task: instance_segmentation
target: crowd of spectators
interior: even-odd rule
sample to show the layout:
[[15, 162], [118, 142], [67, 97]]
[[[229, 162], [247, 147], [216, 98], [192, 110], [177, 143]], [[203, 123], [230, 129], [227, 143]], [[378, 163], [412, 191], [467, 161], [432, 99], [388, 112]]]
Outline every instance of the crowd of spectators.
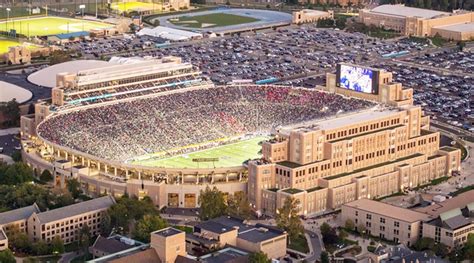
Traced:
[[146, 154], [164, 152], [175, 153], [176, 149], [196, 150], [192, 145], [201, 148], [208, 142], [210, 147], [217, 141], [224, 138], [231, 138], [243, 135], [269, 133], [279, 127], [327, 117], [336, 113], [353, 111], [371, 107], [374, 103], [308, 89], [299, 89], [281, 86], [253, 86], [223, 86], [182, 91], [117, 103], [110, 105], [105, 105], [58, 114], [48, 119], [38, 127], [38, 134], [51, 142], [110, 160], [122, 161]]

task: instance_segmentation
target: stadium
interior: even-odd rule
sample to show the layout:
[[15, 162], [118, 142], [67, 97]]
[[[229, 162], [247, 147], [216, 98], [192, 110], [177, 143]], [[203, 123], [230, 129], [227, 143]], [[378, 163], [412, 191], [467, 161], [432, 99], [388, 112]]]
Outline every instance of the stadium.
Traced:
[[[210, 184], [218, 185], [222, 191], [231, 194], [240, 191], [246, 191], [247, 177], [246, 161], [261, 157], [261, 142], [270, 139], [281, 128], [344, 113], [372, 108], [375, 103], [311, 89], [295, 88], [287, 86], [239, 85], [215, 86], [201, 77], [199, 71], [191, 65], [177, 61], [171, 61], [161, 60], [161, 69], [154, 60], [141, 62], [134, 65], [141, 79], [150, 79], [142, 73], [152, 74], [151, 69], [161, 72], [170, 72], [168, 76], [161, 75], [160, 80], [155, 79], [148, 85], [142, 82], [137, 85], [131, 83], [130, 65], [115, 65], [78, 72], [73, 82], [84, 86], [72, 87], [63, 81], [71, 78], [66, 74], [58, 74], [59, 88], [53, 88], [51, 104], [41, 102], [35, 106], [36, 116], [22, 116], [22, 132], [25, 158], [34, 168], [55, 170], [57, 183], [63, 185], [65, 178], [77, 177], [89, 194], [111, 193], [117, 196], [126, 193], [139, 196], [150, 195], [159, 206], [197, 207], [198, 192]], [[111, 83], [120, 84], [121, 80], [110, 82], [97, 74], [114, 78], [113, 74], [124, 77], [120, 70], [129, 71], [128, 79], [122, 81], [128, 85], [110, 87]], [[97, 87], [103, 85], [89, 81], [105, 81], [110, 84], [99, 93]], [[96, 87], [88, 94], [84, 93], [84, 88]], [[50, 111], [45, 117], [38, 113]], [[34, 135], [28, 136], [34, 130]]]

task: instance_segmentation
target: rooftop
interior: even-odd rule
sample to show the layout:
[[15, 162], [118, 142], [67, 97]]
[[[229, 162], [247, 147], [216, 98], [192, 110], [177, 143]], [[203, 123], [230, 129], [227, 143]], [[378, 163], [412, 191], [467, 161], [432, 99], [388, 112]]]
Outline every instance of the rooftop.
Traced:
[[33, 203], [33, 205], [13, 210], [2, 213], [0, 213], [0, 226], [3, 225], [11, 223], [17, 221], [22, 220], [26, 220], [34, 213], [40, 213], [40, 211], [37, 205]]
[[248, 257], [247, 255], [248, 253], [232, 247], [230, 247], [202, 256], [199, 260], [200, 262], [213, 263], [219, 263], [230, 262], [235, 263], [244, 262], [248, 262]]
[[144, 250], [137, 253], [133, 253], [122, 257], [113, 259], [107, 262], [114, 263], [129, 263], [133, 262], [148, 263], [157, 263], [161, 262], [154, 248], [150, 248], [145, 250]]
[[440, 151], [441, 150], [449, 152], [452, 152], [460, 149], [457, 148], [448, 146], [442, 146], [444, 147], [440, 147]]
[[443, 213], [453, 210], [453, 209], [466, 207], [470, 203], [474, 202], [474, 190], [473, 190], [460, 194], [457, 196], [446, 200], [442, 202], [433, 204], [429, 206], [417, 208], [415, 210], [419, 212], [427, 214], [433, 217], [437, 217]]
[[360, 209], [368, 212], [385, 216], [393, 218], [402, 221], [409, 222], [413, 222], [423, 220], [425, 220], [428, 216], [425, 214], [408, 209], [395, 206], [381, 202], [368, 199], [361, 199], [342, 205], [345, 206]]
[[67, 206], [60, 208], [40, 213], [38, 213], [38, 218], [41, 223], [46, 223], [55, 221], [71, 217], [85, 213], [109, 208], [111, 206], [116, 202], [111, 196], [105, 196], [98, 198], [94, 199]]
[[130, 248], [134, 247], [133, 245], [129, 245], [124, 243], [119, 240], [121, 239], [111, 238], [107, 238], [100, 236], [99, 236], [94, 243], [92, 247], [97, 250], [104, 252], [108, 254], [113, 254]]
[[238, 235], [238, 238], [254, 243], [259, 243], [268, 240], [273, 239], [277, 237], [285, 235], [283, 231], [275, 229], [269, 226], [260, 225], [256, 225], [256, 227], [249, 230], [243, 232]]
[[303, 192], [303, 190], [294, 188], [290, 188], [282, 190], [283, 192], [291, 194], [295, 194]]
[[152, 234], [159, 235], [165, 237], [167, 237], [175, 235], [183, 232], [183, 231], [170, 227], [163, 229], [153, 232], [152, 233]]
[[471, 23], [465, 23], [455, 24], [444, 26], [439, 26], [433, 28], [435, 28], [444, 30], [448, 30], [458, 32], [474, 32], [474, 22], [469, 22]]
[[382, 5], [378, 6], [371, 10], [372, 13], [377, 13], [395, 16], [402, 17], [418, 17], [428, 19], [443, 15], [448, 15], [451, 13], [439, 11], [434, 10], [409, 7], [402, 5], [392, 5], [386, 4], [388, 5]]

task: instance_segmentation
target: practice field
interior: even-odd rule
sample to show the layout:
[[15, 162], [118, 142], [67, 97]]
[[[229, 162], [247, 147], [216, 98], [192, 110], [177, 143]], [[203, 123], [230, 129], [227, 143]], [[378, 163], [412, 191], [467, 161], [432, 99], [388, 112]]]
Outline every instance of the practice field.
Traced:
[[111, 5], [111, 9], [121, 12], [139, 11], [156, 10], [161, 10], [161, 4], [159, 3], [155, 3], [135, 2], [122, 2], [118, 3], [112, 3]]
[[250, 23], [255, 22], [260, 20], [258, 19], [247, 16], [242, 16], [233, 14], [221, 13], [211, 13], [211, 14], [191, 16], [183, 16], [173, 19], [169, 20], [172, 24], [192, 28], [210, 28], [214, 27], [236, 25]]
[[113, 25], [105, 23], [78, 19], [55, 17], [42, 17], [40, 18], [23, 19], [4, 22], [0, 22], [0, 31], [10, 32], [10, 30], [15, 29], [17, 33], [27, 36], [43, 36], [60, 34], [65, 33], [71, 33], [83, 31], [89, 31], [95, 29], [103, 29], [113, 27]]
[[[261, 149], [260, 142], [267, 139], [267, 137], [261, 136], [231, 144], [224, 145], [205, 150], [162, 159], [152, 159], [136, 161], [133, 161], [132, 164], [157, 167], [174, 168], [210, 168], [214, 168], [240, 166], [245, 160], [257, 158], [261, 156], [259, 153]], [[203, 162], [199, 163], [191, 161], [194, 158], [219, 158], [219, 161], [214, 163], [210, 162]]]
[[[22, 45], [18, 42], [10, 40], [2, 39], [0, 39], [0, 54], [2, 54], [8, 52], [9, 48], [10, 47]], [[26, 46], [30, 49], [34, 49], [36, 47], [33, 45], [28, 45]]]

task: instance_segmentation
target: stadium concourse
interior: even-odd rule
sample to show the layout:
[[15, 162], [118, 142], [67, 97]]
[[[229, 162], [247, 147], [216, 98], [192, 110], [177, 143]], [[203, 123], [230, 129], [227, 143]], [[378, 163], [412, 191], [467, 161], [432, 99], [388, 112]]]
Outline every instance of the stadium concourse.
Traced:
[[336, 113], [352, 111], [367, 108], [374, 105], [373, 103], [308, 89], [274, 86], [222, 86], [213, 88], [183, 89], [161, 93], [154, 97], [132, 100], [114, 104], [58, 113], [48, 118], [38, 126], [38, 136], [51, 143], [111, 161], [122, 161], [153, 153], [160, 153], [163, 158], [213, 147], [238, 140], [239, 136], [251, 134], [268, 134], [282, 126], [299, 123], [332, 115]]

